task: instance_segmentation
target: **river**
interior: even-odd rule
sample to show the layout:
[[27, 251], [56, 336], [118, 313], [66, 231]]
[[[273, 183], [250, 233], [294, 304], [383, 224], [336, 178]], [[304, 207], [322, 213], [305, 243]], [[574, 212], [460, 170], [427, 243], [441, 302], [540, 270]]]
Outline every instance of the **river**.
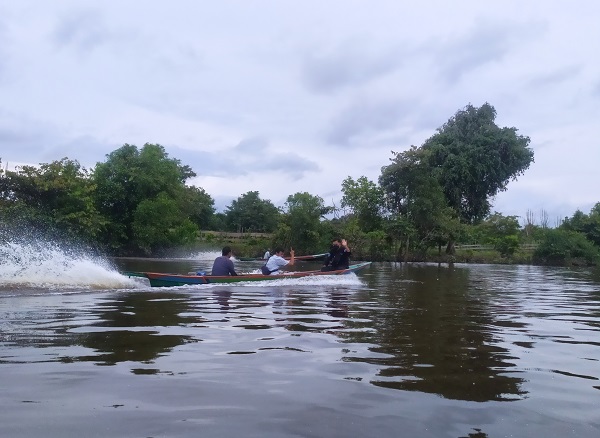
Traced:
[[[107, 259], [57, 247], [45, 250], [25, 245], [3, 245], [0, 254], [0, 437], [423, 437], [482, 438], [503, 437], [600, 437], [600, 277], [594, 271], [526, 266], [410, 264], [379, 263], [350, 276], [278, 280], [274, 282], [151, 289], [146, 279], [120, 275], [123, 270], [177, 272], [209, 270], [217, 251], [195, 253], [179, 259]], [[238, 271], [256, 270], [260, 263], [236, 261]], [[312, 269], [318, 265], [300, 261], [296, 269]]]

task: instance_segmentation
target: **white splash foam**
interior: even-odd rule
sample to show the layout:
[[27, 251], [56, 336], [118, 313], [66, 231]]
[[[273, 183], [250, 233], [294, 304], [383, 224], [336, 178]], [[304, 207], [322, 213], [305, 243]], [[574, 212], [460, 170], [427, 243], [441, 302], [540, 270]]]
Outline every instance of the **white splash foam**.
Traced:
[[136, 283], [131, 279], [122, 275], [106, 260], [96, 256], [86, 254], [73, 248], [62, 248], [58, 244], [38, 241], [34, 242], [21, 242], [9, 241], [0, 244], [0, 286], [17, 287], [23, 286], [51, 288], [118, 288], [135, 287]]

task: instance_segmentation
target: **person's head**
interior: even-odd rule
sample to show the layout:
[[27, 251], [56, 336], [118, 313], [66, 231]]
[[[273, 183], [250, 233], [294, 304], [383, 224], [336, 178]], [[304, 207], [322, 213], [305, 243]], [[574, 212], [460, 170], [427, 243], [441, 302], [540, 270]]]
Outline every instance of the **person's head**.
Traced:
[[222, 250], [222, 255], [230, 257], [232, 254], [232, 249], [228, 246], [224, 246]]
[[284, 254], [284, 250], [280, 247], [278, 247], [274, 249], [274, 253], [277, 255], [282, 256]]
[[332, 245], [337, 246], [341, 246], [342, 243], [340, 238], [336, 238], [332, 240]]

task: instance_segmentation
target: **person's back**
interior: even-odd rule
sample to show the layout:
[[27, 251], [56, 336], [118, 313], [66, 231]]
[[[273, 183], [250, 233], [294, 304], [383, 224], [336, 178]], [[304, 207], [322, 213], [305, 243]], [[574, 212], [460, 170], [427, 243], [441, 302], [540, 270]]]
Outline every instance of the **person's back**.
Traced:
[[237, 275], [234, 268], [234, 265], [230, 258], [232, 254], [232, 250], [228, 247], [223, 247], [222, 255], [216, 258], [213, 264], [211, 275], [216, 276], [224, 276], [231, 275], [233, 276]]
[[349, 268], [350, 258], [351, 252], [348, 250], [340, 249], [336, 263], [335, 268], [336, 270], [343, 269], [347, 269]]

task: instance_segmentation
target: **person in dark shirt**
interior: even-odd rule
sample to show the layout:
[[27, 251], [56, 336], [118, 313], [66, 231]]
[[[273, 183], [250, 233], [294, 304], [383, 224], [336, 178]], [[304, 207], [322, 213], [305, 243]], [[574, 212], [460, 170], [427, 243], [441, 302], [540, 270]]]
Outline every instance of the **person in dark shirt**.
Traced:
[[334, 265], [336, 270], [341, 269], [349, 269], [351, 251], [345, 239], [340, 239], [342, 240], [338, 240], [340, 247], [338, 251], [338, 255], [337, 260], [338, 261], [334, 260]]
[[232, 254], [232, 250], [229, 246], [225, 246], [222, 250], [222, 255], [216, 258], [213, 264], [211, 275], [216, 276], [225, 276], [229, 275], [236, 276], [237, 274], [234, 269], [234, 265], [231, 259]]
[[333, 271], [343, 269], [348, 269], [349, 265], [349, 259], [351, 252], [345, 239], [336, 238], [332, 242], [330, 250], [325, 260], [324, 266], [322, 267], [321, 271]]

